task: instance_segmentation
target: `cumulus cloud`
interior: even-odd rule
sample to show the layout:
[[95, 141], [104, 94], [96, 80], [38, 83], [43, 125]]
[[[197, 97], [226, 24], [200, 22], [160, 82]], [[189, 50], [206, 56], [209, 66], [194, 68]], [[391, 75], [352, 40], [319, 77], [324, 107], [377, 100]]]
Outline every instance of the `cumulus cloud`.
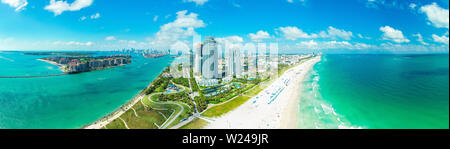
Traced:
[[440, 46], [432, 45], [424, 46], [426, 45], [404, 44], [398, 44], [388, 43], [384, 43], [377, 47], [376, 46], [376, 50], [384, 51], [388, 51], [390, 53], [424, 53], [422, 52], [431, 53], [448, 53], [448, 46]]
[[417, 41], [424, 45], [429, 45], [429, 44], [423, 41], [423, 38], [421, 34], [419, 33], [415, 34], [412, 35], [415, 37], [417, 37]]
[[441, 36], [435, 35], [437, 34], [432, 34], [432, 37], [435, 42], [442, 43], [449, 45], [449, 37], [445, 36], [446, 35]]
[[352, 32], [343, 30], [341, 29], [337, 29], [331, 26], [329, 26], [327, 31], [322, 31], [319, 33], [320, 37], [327, 38], [332, 38], [336, 39], [337, 38], [341, 38], [346, 40], [350, 40], [353, 36]]
[[116, 40], [115, 36], [109, 36], [105, 38], [105, 40], [112, 41], [112, 40]]
[[389, 40], [398, 43], [410, 42], [410, 40], [405, 37], [404, 36], [402, 32], [403, 31], [397, 30], [389, 26], [383, 26], [385, 27], [380, 27], [380, 31], [384, 32], [383, 33], [382, 38], [384, 40]]
[[93, 42], [89, 42], [91, 41], [87, 42], [83, 43], [83, 42], [72, 41], [66, 42], [61, 41], [57, 41], [52, 43], [55, 45], [62, 45], [77, 46], [89, 46], [93, 45]]
[[15, 11], [18, 12], [24, 10], [25, 8], [28, 4], [27, 0], [1, 0], [2, 3], [7, 4], [11, 7], [15, 8]]
[[160, 49], [169, 48], [173, 44], [174, 44], [178, 41], [185, 39], [192, 36], [196, 33], [194, 29], [199, 28], [207, 26], [206, 25], [202, 20], [198, 19], [198, 14], [194, 13], [189, 13], [185, 10], [186, 11], [180, 11], [176, 13], [177, 15], [176, 20], [174, 21], [161, 26], [160, 29], [153, 38], [149, 38], [150, 44], [156, 48]]
[[305, 2], [305, 0], [287, 0], [287, 2], [292, 3], [294, 3], [294, 1]]
[[434, 26], [438, 28], [449, 28], [449, 11], [450, 10], [439, 7], [436, 3], [434, 3], [427, 5], [423, 6], [420, 8], [420, 12], [425, 13], [428, 19], [433, 25]]
[[89, 6], [93, 3], [93, 0], [76, 0], [72, 3], [69, 4], [67, 1], [58, 0], [60, 1], [52, 0], [50, 0], [50, 4], [44, 7], [46, 8], [43, 8], [54, 13], [55, 16], [59, 15], [65, 11], [77, 11]]
[[314, 49], [318, 49], [318, 43], [313, 40], [309, 40], [311, 41], [303, 41], [297, 44], [297, 46], [299, 46], [301, 48]]
[[408, 6], [412, 9], [416, 8], [417, 5], [413, 3], [412, 3]]
[[288, 40], [296, 40], [300, 38], [317, 38], [317, 34], [312, 34], [310, 35], [304, 32], [300, 29], [296, 27], [289, 26], [287, 27], [281, 27], [276, 30], [279, 30], [283, 34], [285, 39]]
[[220, 43], [225, 43], [223, 44], [228, 43], [240, 43], [244, 42], [243, 38], [239, 36], [227, 36], [229, 37], [217, 38], [215, 39]]
[[209, 1], [207, 0], [182, 0], [185, 2], [193, 2], [197, 4], [195, 5], [202, 5], [207, 2]]
[[296, 27], [289, 26], [287, 27], [281, 27], [276, 29], [276, 31], [281, 31], [281, 32], [286, 40], [296, 40], [300, 38], [308, 39], [313, 38], [330, 38], [334, 40], [339, 39], [349, 40], [353, 37], [353, 33], [350, 31], [346, 31], [342, 29], [338, 29], [331, 26], [328, 27], [327, 30], [323, 31], [320, 31], [319, 34], [317, 34], [313, 33], [309, 34], [300, 29]]
[[319, 42], [312, 40], [308, 40], [310, 41], [303, 41], [296, 44], [296, 48], [300, 49], [315, 50], [335, 49], [343, 49], [358, 50], [372, 48], [376, 46], [374, 46], [362, 43], [353, 43], [353, 44], [347, 41], [325, 41]]
[[89, 17], [92, 19], [96, 19], [100, 18], [100, 14], [98, 13], [94, 14]]
[[253, 42], [260, 42], [264, 40], [264, 39], [268, 39], [271, 38], [271, 37], [268, 32], [262, 31], [263, 30], [259, 31], [256, 34], [252, 33], [251, 33], [248, 35]]

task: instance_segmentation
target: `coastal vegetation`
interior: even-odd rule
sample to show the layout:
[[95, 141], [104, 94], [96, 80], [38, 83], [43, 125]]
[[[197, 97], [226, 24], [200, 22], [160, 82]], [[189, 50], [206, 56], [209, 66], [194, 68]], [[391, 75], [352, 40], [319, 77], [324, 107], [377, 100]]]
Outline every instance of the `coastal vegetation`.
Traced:
[[[219, 117], [235, 109], [259, 93], [272, 83], [278, 77], [265, 76], [265, 77], [257, 75], [257, 77], [249, 79], [245, 78], [235, 78], [231, 81], [226, 83], [222, 82], [218, 85], [210, 86], [206, 87], [198, 86], [194, 78], [173, 78], [168, 67], [142, 92], [145, 96], [140, 102], [136, 104], [117, 119], [108, 124], [105, 128], [110, 129], [151, 129], [170, 128], [194, 115], [196, 109], [200, 116], [212, 118]], [[194, 116], [193, 120], [181, 127], [181, 129], [194, 129], [201, 128], [207, 125], [207, 121]], [[297, 65], [278, 64], [278, 75], [282, 75], [287, 70]]]
[[239, 96], [230, 101], [218, 106], [215, 106], [209, 109], [203, 113], [202, 112], [202, 116], [209, 117], [217, 117], [222, 115], [238, 107], [242, 104], [246, 102], [247, 100], [251, 98], [252, 97], [244, 96]]

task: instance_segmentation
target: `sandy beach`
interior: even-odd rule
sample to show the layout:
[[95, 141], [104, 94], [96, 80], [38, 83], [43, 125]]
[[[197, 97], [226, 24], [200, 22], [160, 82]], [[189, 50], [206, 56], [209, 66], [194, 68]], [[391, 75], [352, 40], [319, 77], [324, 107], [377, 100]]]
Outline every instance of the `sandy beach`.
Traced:
[[37, 60], [45, 62], [58, 66], [61, 71], [65, 73], [66, 72], [65, 68], [67, 67], [64, 65], [62, 65], [52, 61], [41, 59], [37, 59]]
[[[142, 100], [143, 97], [144, 99], [144, 95], [138, 95], [137, 97], [133, 98], [133, 100], [128, 103], [123, 107], [120, 108], [114, 112], [94, 122], [83, 127], [83, 129], [100, 129], [102, 128], [114, 120], [118, 118], [120, 118], [120, 116], [132, 107], [138, 102]], [[126, 126], [126, 123], [125, 124]]]
[[288, 129], [297, 128], [296, 114], [298, 110], [298, 103], [300, 96], [300, 92], [301, 84], [307, 72], [311, 69], [313, 65], [321, 60], [321, 56], [318, 56], [288, 70], [269, 86], [262, 91], [257, 95], [253, 97], [236, 109], [220, 117], [211, 119], [205, 129]]

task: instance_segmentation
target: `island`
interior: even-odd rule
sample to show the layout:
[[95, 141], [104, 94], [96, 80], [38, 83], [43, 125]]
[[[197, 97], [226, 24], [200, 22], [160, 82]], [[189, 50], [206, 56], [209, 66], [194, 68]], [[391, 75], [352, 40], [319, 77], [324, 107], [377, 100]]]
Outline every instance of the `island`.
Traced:
[[47, 62], [59, 66], [61, 70], [65, 73], [72, 74], [91, 71], [94, 70], [100, 70], [114, 67], [119, 66], [126, 65], [131, 63], [131, 56], [129, 55], [115, 55], [111, 56], [100, 56], [94, 57], [90, 56], [82, 57], [49, 57], [38, 59], [39, 60]]

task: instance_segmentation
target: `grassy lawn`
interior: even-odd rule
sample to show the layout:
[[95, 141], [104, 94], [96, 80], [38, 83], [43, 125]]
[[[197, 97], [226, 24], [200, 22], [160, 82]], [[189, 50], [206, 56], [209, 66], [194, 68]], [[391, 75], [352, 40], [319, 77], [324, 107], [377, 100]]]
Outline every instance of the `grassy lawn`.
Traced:
[[115, 119], [106, 126], [108, 130], [109, 129], [126, 129], [126, 128], [123, 122], [119, 119]]
[[243, 96], [239, 96], [234, 99], [228, 102], [221, 105], [216, 106], [209, 109], [202, 114], [202, 116], [209, 117], [217, 117], [222, 115], [236, 108], [247, 101], [251, 97]]
[[[181, 104], [184, 108], [184, 112], [179, 115], [181, 116], [177, 117], [170, 125], [169, 124], [167, 128], [170, 128], [174, 126], [180, 122], [182, 120], [189, 117], [190, 115], [190, 113], [192, 113], [189, 107], [189, 106], [182, 104]], [[180, 110], [177, 110], [177, 114], [178, 112]]]
[[202, 119], [196, 118], [194, 120], [187, 124], [179, 128], [180, 129], [200, 129], [207, 125], [208, 123], [208, 122]]
[[[142, 101], [146, 106], [150, 106], [154, 108], [154, 109], [144, 107], [144, 106], [140, 101], [132, 107], [136, 110], [136, 115], [132, 109], [129, 110], [120, 116], [127, 124], [130, 129], [158, 129], [155, 123], [159, 126], [163, 124], [169, 116], [173, 113], [174, 115], [178, 113], [181, 109], [179, 106], [175, 105], [167, 104], [161, 105], [153, 103], [148, 101], [148, 95], [143, 98], [147, 99]], [[182, 104], [185, 110], [185, 111], [170, 124], [168, 128], [177, 124], [183, 119], [188, 117], [190, 113], [191, 109], [186, 105]], [[116, 119], [110, 123], [105, 127], [108, 129], [126, 129], [125, 125], [120, 119]]]

